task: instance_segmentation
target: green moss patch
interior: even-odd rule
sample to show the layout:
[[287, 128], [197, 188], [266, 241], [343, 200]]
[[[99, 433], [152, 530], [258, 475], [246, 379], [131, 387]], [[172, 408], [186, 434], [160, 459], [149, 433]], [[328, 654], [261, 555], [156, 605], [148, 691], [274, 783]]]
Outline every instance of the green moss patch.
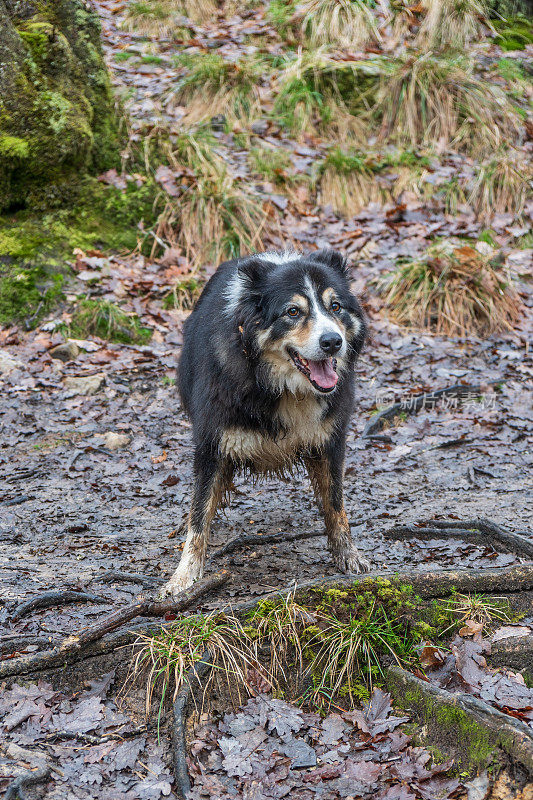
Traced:
[[157, 217], [159, 208], [157, 204], [158, 189], [152, 182], [148, 181], [139, 186], [131, 180], [124, 191], [111, 186], [106, 186], [94, 179], [88, 178], [72, 188], [73, 205], [71, 209], [56, 208], [39, 215], [29, 211], [20, 211], [13, 215], [0, 216], [0, 324], [23, 322], [31, 328], [62, 298], [62, 288], [71, 271], [68, 264], [75, 248], [122, 252], [131, 250], [144, 243], [144, 235], [138, 227], [141, 222], [148, 230]]

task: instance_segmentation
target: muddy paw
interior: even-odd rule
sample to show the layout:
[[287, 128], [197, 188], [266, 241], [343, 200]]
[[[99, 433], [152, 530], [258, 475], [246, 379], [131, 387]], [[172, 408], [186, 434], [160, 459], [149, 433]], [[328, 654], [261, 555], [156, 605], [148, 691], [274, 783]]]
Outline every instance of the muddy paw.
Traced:
[[356, 548], [352, 547], [334, 554], [333, 558], [335, 563], [342, 572], [359, 574], [361, 572], [366, 572], [370, 570], [371, 566], [370, 562], [366, 557], [362, 556]]

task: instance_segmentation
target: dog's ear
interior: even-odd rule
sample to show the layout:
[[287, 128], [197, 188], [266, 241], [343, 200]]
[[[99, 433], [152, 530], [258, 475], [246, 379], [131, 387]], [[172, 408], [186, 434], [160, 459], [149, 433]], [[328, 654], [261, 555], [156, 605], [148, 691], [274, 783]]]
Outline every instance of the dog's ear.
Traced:
[[348, 264], [346, 259], [337, 251], [330, 249], [323, 249], [312, 253], [311, 254], [311, 259], [325, 265], [341, 274], [344, 278], [348, 278]]
[[262, 259], [251, 256], [242, 260], [242, 262], [238, 267], [238, 273], [244, 281], [248, 289], [253, 291], [258, 286], [265, 271], [265, 263]]

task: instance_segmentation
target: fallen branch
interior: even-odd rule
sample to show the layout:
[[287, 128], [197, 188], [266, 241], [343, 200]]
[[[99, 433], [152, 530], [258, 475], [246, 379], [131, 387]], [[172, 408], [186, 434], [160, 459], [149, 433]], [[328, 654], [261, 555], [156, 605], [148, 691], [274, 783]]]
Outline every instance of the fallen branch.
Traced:
[[27, 787], [45, 782], [49, 778], [51, 771], [50, 767], [42, 767], [34, 771], [27, 771], [20, 775], [8, 785], [6, 792], [4, 796], [4, 800], [20, 800], [24, 795], [23, 790]]
[[503, 545], [513, 553], [533, 559], [533, 541], [520, 534], [508, 531], [487, 519], [482, 518], [474, 520], [459, 521], [433, 520], [416, 524], [398, 525], [382, 532], [385, 538], [399, 539], [418, 538], [425, 539], [446, 536], [457, 537], [469, 541], [487, 544], [487, 540]]
[[72, 740], [86, 744], [95, 745], [110, 741], [122, 741], [147, 734], [150, 729], [145, 725], [130, 731], [105, 733], [100, 736], [73, 731], [54, 731], [46, 736], [46, 743], [64, 740]]
[[[223, 570], [196, 583], [190, 588], [185, 590], [176, 598], [171, 598], [160, 601], [146, 600], [127, 606], [113, 613], [94, 625], [81, 631], [77, 636], [70, 636], [66, 638], [54, 648], [0, 663], [0, 678], [48, 669], [65, 663], [67, 656], [72, 656], [90, 644], [138, 616], [147, 616], [160, 617], [166, 614], [181, 611], [189, 607], [210, 591], [220, 587], [231, 577], [229, 572]], [[78, 660], [74, 656], [73, 661]]]
[[414, 414], [428, 405], [435, 403], [444, 396], [457, 397], [462, 397], [467, 395], [480, 396], [482, 393], [480, 385], [463, 385], [459, 384], [453, 386], [444, 388], [430, 393], [424, 393], [416, 395], [411, 395], [402, 402], [394, 404], [374, 415], [367, 424], [362, 434], [362, 438], [368, 438], [375, 435], [381, 428], [384, 422], [389, 421], [402, 414]]
[[180, 611], [188, 607], [210, 591], [218, 588], [228, 581], [230, 576], [229, 572], [223, 570], [209, 577], [197, 582], [180, 593], [179, 598], [170, 598], [163, 600], [143, 600], [120, 609], [107, 616], [92, 626], [81, 630], [79, 634], [69, 637], [58, 647], [62, 650], [69, 649], [74, 646], [80, 648], [87, 644], [100, 638], [107, 633], [112, 632], [133, 619], [140, 616], [161, 617], [168, 613]]
[[[468, 754], [474, 749], [476, 728], [482, 730], [483, 738], [506, 753], [513, 761], [522, 765], [529, 773], [533, 775], [533, 732], [525, 723], [499, 711], [478, 698], [462, 692], [450, 692], [418, 678], [400, 667], [392, 666], [387, 669], [387, 684], [396, 702], [401, 708], [415, 712], [423, 724], [435, 729], [437, 741], [439, 737], [453, 736], [459, 747], [463, 746]], [[493, 752], [489, 751], [488, 759], [492, 760]], [[472, 753], [474, 762], [477, 753]]]
[[124, 572], [115, 570], [95, 575], [93, 579], [106, 583], [110, 583], [114, 581], [121, 582], [139, 583], [147, 587], [153, 587], [163, 585], [166, 581], [162, 578], [141, 574]]
[[41, 609], [78, 602], [109, 603], [109, 599], [96, 595], [80, 591], [70, 590], [64, 591], [49, 591], [33, 597], [28, 600], [23, 602], [16, 607], [11, 617], [12, 621], [19, 620], [36, 609]]

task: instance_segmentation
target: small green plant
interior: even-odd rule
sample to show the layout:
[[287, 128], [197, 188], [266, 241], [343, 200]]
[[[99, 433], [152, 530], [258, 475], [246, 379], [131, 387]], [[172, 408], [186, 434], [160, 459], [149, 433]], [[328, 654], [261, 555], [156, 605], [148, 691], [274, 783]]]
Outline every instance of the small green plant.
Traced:
[[530, 164], [520, 158], [518, 154], [509, 149], [505, 149], [475, 166], [475, 175], [469, 197], [468, 202], [474, 209], [479, 218], [485, 221], [490, 221], [494, 213], [510, 213], [517, 216], [523, 210], [528, 190], [528, 181], [533, 174]]
[[[486, 625], [495, 621], [504, 622], [512, 621], [513, 615], [507, 598], [490, 598], [485, 595], [476, 593], [466, 594], [456, 592], [445, 601], [439, 601], [442, 611], [451, 615], [455, 624], [459, 625], [467, 620], [471, 620]], [[452, 625], [440, 632], [442, 637], [452, 626]]]
[[425, 14], [422, 20], [417, 38], [417, 44], [427, 49], [437, 49], [449, 47], [460, 50], [464, 50], [470, 42], [479, 37], [483, 26], [490, 26], [488, 15], [488, 8], [485, 0], [422, 0], [421, 4], [425, 10]]
[[381, 62], [381, 83], [373, 113], [381, 126], [381, 137], [398, 141], [407, 141], [414, 147], [438, 141], [477, 155], [494, 151], [504, 139], [513, 139], [519, 129], [518, 116], [505, 95], [497, 86], [485, 82], [474, 75], [474, 62], [461, 55], [437, 54], [429, 52], [417, 56], [409, 55], [403, 58]]
[[169, 688], [173, 682], [175, 696], [187, 679], [187, 673], [193, 666], [202, 662], [212, 666], [209, 680], [219, 673], [230, 690], [236, 687], [239, 704], [242, 700], [240, 692], [247, 687], [247, 669], [257, 667], [249, 638], [246, 634], [239, 619], [218, 611], [214, 611], [207, 615], [196, 615], [178, 620], [159, 634], [151, 637], [143, 636], [136, 643], [141, 646], [134, 663], [134, 672], [148, 671], [147, 683], [146, 706], [148, 712], [152, 704], [153, 693], [157, 685], [161, 689], [158, 720]]
[[114, 342], [145, 344], [149, 341], [152, 335], [152, 330], [142, 326], [137, 314], [128, 314], [113, 303], [102, 299], [90, 299], [86, 298], [81, 300], [71, 317], [70, 323], [66, 324], [64, 332], [71, 338], [86, 338], [90, 336], [96, 336]]
[[371, 167], [367, 155], [359, 151], [351, 149], [345, 151], [339, 147], [334, 147], [329, 152], [319, 168], [320, 178], [320, 200], [323, 205], [331, 205], [336, 212], [348, 216], [352, 216], [357, 213], [370, 202], [378, 202], [385, 199]]
[[266, 219], [260, 198], [250, 187], [244, 186], [231, 176], [218, 164], [205, 166], [202, 172], [193, 178], [189, 186], [176, 198], [169, 197], [166, 208], [160, 218], [156, 235], [158, 240], [164, 240], [182, 249], [194, 267], [209, 258], [218, 263], [227, 258], [237, 257], [245, 252], [261, 247], [261, 238]]
[[258, 147], [250, 149], [250, 160], [253, 171], [263, 178], [281, 186], [287, 183], [290, 179], [288, 173], [292, 163], [288, 152], [281, 149], [272, 149], [265, 147]]
[[351, 59], [341, 60], [335, 59], [323, 47], [288, 59], [278, 75], [274, 108], [275, 118], [294, 133], [300, 134], [304, 131], [339, 137], [364, 140], [368, 131], [366, 116], [371, 104], [371, 95], [376, 90], [379, 70], [375, 62]]
[[177, 282], [169, 294], [164, 298], [163, 303], [164, 308], [173, 308], [183, 310], [192, 309], [201, 292], [202, 286], [197, 277], [188, 277]]
[[505, 51], [523, 50], [529, 44], [533, 44], [533, 23], [530, 19], [522, 15], [519, 15], [513, 18], [496, 20], [492, 23], [497, 33], [496, 40], [497, 44]]
[[168, 37], [176, 33], [177, 24], [176, 17], [185, 16], [197, 22], [202, 23], [214, 18], [216, 11], [216, 3], [211, 0], [154, 0], [150, 2], [143, 0], [135, 0], [127, 5], [124, 26], [128, 30], [152, 36]]
[[500, 76], [511, 83], [523, 81], [525, 78], [525, 74], [521, 64], [514, 59], [506, 57], [499, 59], [496, 66]]

